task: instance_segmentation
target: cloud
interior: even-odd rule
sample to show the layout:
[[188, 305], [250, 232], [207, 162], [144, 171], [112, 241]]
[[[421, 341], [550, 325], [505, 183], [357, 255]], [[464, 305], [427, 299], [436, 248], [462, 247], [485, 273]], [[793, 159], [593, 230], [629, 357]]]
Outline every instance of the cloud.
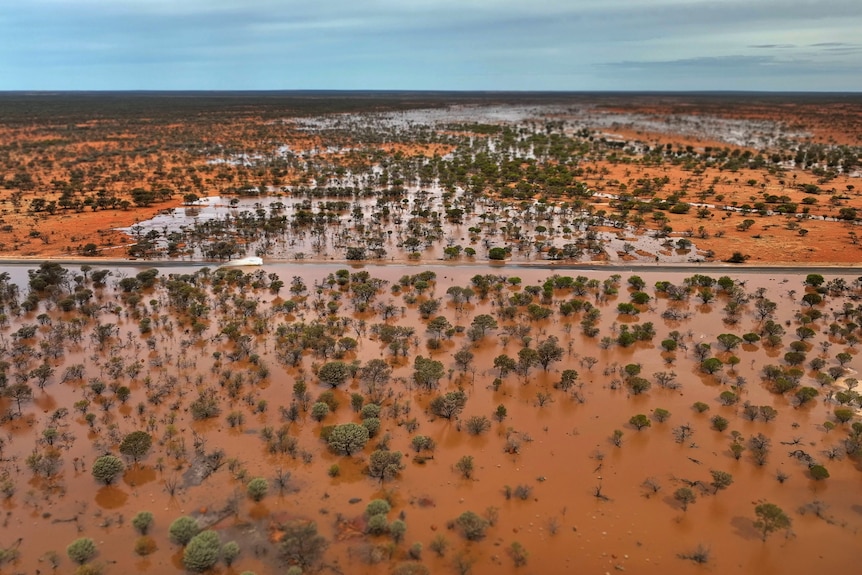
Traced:
[[772, 56], [760, 56], [732, 55], [715, 57], [709, 56], [668, 60], [652, 60], [611, 62], [602, 65], [610, 68], [628, 70], [638, 70], [642, 71], [655, 70], [674, 70], [689, 71], [693, 69], [705, 71], [714, 70], [740, 69], [758, 67], [767, 67], [784, 64]]
[[[549, 0], [531, 3], [520, 0], [329, 0], [318, 2], [287, 0], [0, 0], [0, 89], [26, 89], [32, 86], [146, 88], [307, 88], [576, 89], [645, 88], [645, 79], [609, 78], [610, 73], [654, 64], [652, 70], [688, 68], [723, 69], [781, 66], [781, 62], [751, 60], [754, 55], [775, 54], [804, 60], [816, 57], [829, 65], [861, 66], [854, 42], [862, 25], [862, 1], [830, 0], [827, 6], [807, 0]], [[862, 73], [843, 79], [847, 89], [862, 89]], [[649, 85], [659, 88], [662, 78], [653, 78]]]

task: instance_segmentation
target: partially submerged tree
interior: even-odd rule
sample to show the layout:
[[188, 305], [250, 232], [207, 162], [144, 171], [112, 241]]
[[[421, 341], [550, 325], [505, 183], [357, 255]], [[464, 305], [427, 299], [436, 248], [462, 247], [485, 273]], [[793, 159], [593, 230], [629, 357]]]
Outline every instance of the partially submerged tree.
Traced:
[[335, 426], [330, 432], [328, 439], [329, 448], [336, 453], [350, 455], [363, 449], [368, 441], [370, 436], [367, 428], [354, 422]]
[[772, 503], [765, 502], [757, 505], [755, 508], [756, 519], [754, 523], [755, 528], [761, 531], [763, 541], [766, 541], [768, 535], [775, 531], [782, 529], [789, 529], [792, 523], [791, 519], [784, 512], [781, 508]]
[[279, 546], [280, 555], [289, 565], [298, 566], [304, 571], [310, 569], [320, 562], [328, 545], [327, 539], [318, 534], [316, 523], [310, 521], [294, 520], [281, 526], [280, 530], [283, 534]]

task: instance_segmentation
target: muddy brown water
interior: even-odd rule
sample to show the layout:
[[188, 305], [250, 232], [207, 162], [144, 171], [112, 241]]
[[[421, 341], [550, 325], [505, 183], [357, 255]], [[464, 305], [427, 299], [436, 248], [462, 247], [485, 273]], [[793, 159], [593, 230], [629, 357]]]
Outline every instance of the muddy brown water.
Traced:
[[[206, 384], [215, 384], [212, 353], [230, 346], [208, 340], [183, 348], [181, 331], [155, 326], [156, 350], [148, 352], [133, 317], [102, 315], [102, 322], [113, 321], [137, 343], [117, 351], [126, 360], [163, 358], [165, 367], [145, 369], [136, 380], [122, 380], [133, 390], [128, 406], [90, 409], [98, 418], [93, 430], [72, 406], [85, 396], [82, 383], [57, 383], [65, 365], [84, 363], [88, 377], [98, 377], [108, 357], [97, 352], [88, 338], [58, 362], [53, 381], [23, 406], [24, 415], [2, 425], [4, 465], [16, 487], [15, 494], [2, 502], [0, 545], [11, 546], [20, 537], [20, 558], [0, 573], [50, 573], [46, 552], [61, 554], [59, 573], [73, 570], [64, 548], [80, 535], [94, 538], [106, 573], [182, 573], [181, 555], [168, 538], [168, 524], [182, 514], [198, 515], [220, 532], [223, 541], [238, 540], [243, 550], [233, 568], [217, 567], [218, 573], [284, 572], [269, 538], [272, 524], [293, 518], [313, 519], [330, 542], [324, 561], [334, 573], [381, 573], [405, 558], [410, 544], [423, 542], [422, 560], [433, 573], [453, 573], [456, 556], [472, 563], [472, 573], [692, 573], [698, 572], [776, 574], [845, 569], [857, 561], [862, 511], [859, 462], [849, 459], [830, 461], [821, 453], [846, 435], [842, 425], [827, 433], [822, 426], [836, 406], [819, 398], [799, 409], [761, 384], [761, 367], [782, 359], [759, 344], [735, 350], [741, 361], [735, 370], [748, 381], [742, 399], [779, 410], [770, 423], [745, 421], [738, 407], [723, 407], [716, 398], [730, 386], [698, 371], [691, 351], [677, 351], [675, 364], [667, 366], [657, 344], [673, 329], [692, 333], [690, 347], [701, 341], [714, 344], [718, 333], [747, 333], [758, 324], [749, 311], [737, 326], [724, 326], [721, 299], [710, 307], [688, 302], [691, 318], [672, 324], [659, 318], [669, 301], [658, 298], [636, 321], [653, 321], [658, 335], [651, 343], [601, 349], [597, 341], [624, 322], [615, 312], [616, 303], [627, 300], [624, 269], [620, 294], [601, 306], [600, 338], [581, 336], [578, 315], [529, 323], [534, 343], [555, 334], [568, 352], [546, 372], [535, 366], [526, 379], [511, 372], [495, 392], [493, 358], [503, 352], [515, 357], [520, 346], [513, 340], [504, 345], [500, 330], [485, 337], [473, 350], [476, 374], [458, 372], [451, 357], [468, 339], [457, 333], [437, 351], [426, 348], [427, 333], [413, 304], [394, 322], [415, 327], [422, 343], [411, 351], [439, 360], [455, 371], [441, 380], [440, 392], [463, 386], [469, 397], [460, 422], [431, 417], [423, 411], [431, 397], [395, 381], [390, 386], [420, 424], [413, 434], [385, 415], [379, 437], [388, 432], [391, 448], [403, 451], [405, 467], [398, 477], [382, 484], [363, 473], [376, 438], [364, 451], [349, 458], [330, 453], [318, 436], [322, 426], [359, 420], [348, 404], [356, 382], [334, 392], [341, 406], [320, 424], [306, 417], [290, 429], [311, 461], [267, 453], [259, 434], [262, 427], [281, 425], [277, 406], [288, 405], [299, 369], [282, 367], [262, 336], [255, 346], [272, 372], [268, 382], [254, 389], [256, 399], [268, 400], [268, 410], [256, 415], [244, 401], [222, 398], [222, 415], [210, 421], [192, 421], [186, 407], [198, 374]], [[90, 472], [91, 462], [104, 451], [117, 452], [109, 437], [113, 426], [122, 434], [146, 427], [149, 416], [155, 416], [154, 451], [110, 486], [98, 486]], [[371, 566], [361, 562], [363, 544], [385, 545], [389, 540], [337, 525], [339, 517], [359, 527], [366, 502], [383, 495], [394, 501], [390, 521], [403, 514], [408, 530], [389, 561]], [[198, 486], [183, 486], [196, 436], [241, 462], [248, 478], [262, 476], [270, 479], [270, 493], [258, 504], [246, 498], [244, 483], [223, 466]], [[61, 450], [62, 469], [52, 481], [33, 477], [25, 463], [52, 412], [60, 406], [70, 408], [66, 429], [76, 439]], [[778, 305], [777, 321], [792, 321], [782, 342], [789, 345], [804, 276], [746, 276], [748, 293], [761, 286]], [[682, 388], [673, 391], [656, 386], [638, 397], [614, 388], [606, 367], [639, 362], [647, 380], [656, 371], [675, 370]], [[434, 297], [444, 297], [449, 285], [465, 286], [476, 273], [518, 275], [525, 286], [542, 282], [550, 271], [475, 267], [438, 269]], [[145, 398], [144, 376], [176, 376], [188, 395], [173, 412], [175, 397], [139, 416], [134, 406]], [[779, 505], [793, 520], [792, 530], [775, 532], [764, 542], [753, 525], [755, 504], [764, 500]], [[684, 511], [672, 494], [688, 482], [710, 482], [710, 469], [731, 472], [734, 484], [714, 495], [694, 488], [698, 498]], [[467, 509], [483, 515], [492, 509], [497, 518], [482, 541], [469, 542], [447, 525]], [[732, 429], [747, 438], [761, 432], [773, 441], [766, 465], [756, 466], [747, 450], [737, 462], [729, 451]], [[142, 509], [153, 512], [156, 551], [143, 559], [135, 555], [131, 518]], [[473, 414], [490, 417], [498, 404], [506, 405], [507, 417], [481, 436], [469, 436], [462, 423]], [[341, 266], [269, 267], [287, 282], [300, 273], [309, 286]], [[820, 483], [809, 478], [805, 465], [787, 455], [799, 447], [829, 468], [830, 477]], [[493, 312], [491, 305], [474, 300], [460, 316], [450, 302], [440, 311], [454, 324], [468, 325], [473, 315]], [[438, 443], [433, 458], [419, 464], [409, 442], [416, 432], [430, 436]], [[563, 369], [577, 369], [583, 402], [553, 387]], [[390, 353], [366, 335], [346, 360], [388, 357]], [[633, 414], [651, 415], [657, 407], [670, 411], [670, 419], [638, 431], [627, 423]], [[421, 266], [368, 267], [373, 276], [391, 280], [423, 270]], [[165, 436], [170, 420], [188, 455], [180, 460], [168, 454]], [[641, 272], [649, 294], [658, 279], [679, 283], [687, 274]], [[302, 367], [313, 397], [324, 391], [311, 373], [311, 365], [323, 360], [305, 355]], [[679, 557], [700, 545], [711, 550], [706, 568]], [[475, 476], [465, 480], [453, 467], [464, 454], [474, 457]], [[526, 566], [516, 567], [508, 551], [514, 541], [528, 551]], [[292, 474], [288, 489], [279, 494], [272, 480], [278, 467]], [[674, 442], [673, 427], [688, 423], [695, 432], [685, 443]], [[428, 546], [439, 533], [450, 542], [444, 557], [438, 557]], [[238, 428], [228, 428], [224, 417], [233, 410], [243, 411], [246, 421]], [[712, 430], [708, 419], [718, 413], [731, 421], [725, 432]], [[412, 356], [395, 368], [393, 377], [411, 379]], [[521, 440], [518, 454], [504, 452], [507, 436]], [[527, 498], [505, 497], [506, 488], [527, 487]], [[821, 516], [799, 510], [814, 501], [821, 502]], [[238, 498], [237, 513], [220, 513], [232, 496]], [[825, 335], [820, 331], [807, 357], [814, 358]], [[652, 477], [662, 488], [653, 494], [641, 485]], [[709, 404], [709, 412], [698, 414], [691, 407], [697, 400]], [[376, 299], [405, 304], [386, 289]], [[599, 361], [590, 371], [578, 362], [587, 355]], [[588, 271], [582, 275], [603, 280], [612, 272]], [[609, 439], [617, 428], [624, 433], [619, 448]], [[551, 401], [539, 407], [536, 393], [549, 393]], [[9, 398], [0, 399], [0, 411], [14, 410]], [[171, 497], [165, 487], [175, 480], [181, 488]], [[338, 478], [326, 474], [332, 464], [341, 466]], [[350, 316], [350, 305], [345, 295], [340, 311]], [[35, 313], [22, 316], [21, 323], [35, 323]], [[845, 346], [835, 344], [828, 350], [831, 358]], [[779, 470], [790, 476], [783, 484], [775, 479]], [[816, 386], [807, 371], [803, 384]], [[221, 365], [239, 371], [246, 365]], [[18, 323], [4, 330], [7, 339]], [[848, 367], [858, 369], [856, 355]], [[828, 300], [825, 309], [841, 305]]]

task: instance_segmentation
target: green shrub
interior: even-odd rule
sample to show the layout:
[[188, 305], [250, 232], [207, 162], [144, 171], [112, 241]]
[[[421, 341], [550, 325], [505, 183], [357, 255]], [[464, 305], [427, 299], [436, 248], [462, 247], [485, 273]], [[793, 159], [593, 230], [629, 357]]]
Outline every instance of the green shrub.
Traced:
[[311, 412], [311, 417], [316, 421], [320, 422], [330, 413], [330, 409], [329, 405], [323, 402], [318, 402], [312, 405]]
[[214, 566], [218, 561], [220, 556], [221, 546], [218, 534], [214, 531], [210, 530], [206, 530], [194, 536], [187, 545], [183, 554], [183, 563], [187, 570], [194, 572], [202, 572]]
[[460, 528], [462, 533], [465, 538], [471, 541], [479, 540], [483, 538], [489, 525], [489, 522], [472, 511], [464, 511], [455, 521], [456, 525]]
[[111, 455], [104, 455], [96, 459], [93, 464], [91, 470], [93, 477], [106, 485], [110, 485], [119, 474], [123, 472], [124, 465], [121, 459]]
[[226, 566], [231, 566], [240, 553], [240, 548], [238, 544], [234, 541], [230, 541], [222, 546], [221, 552], [222, 558]]
[[381, 514], [369, 516], [367, 527], [368, 532], [375, 535], [379, 535], [387, 532], [389, 528], [388, 521], [385, 515]]
[[380, 419], [375, 417], [371, 417], [363, 420], [361, 425], [367, 429], [370, 437], [375, 437], [379, 431], [380, 427]]
[[94, 541], [90, 538], [84, 537], [76, 540], [68, 546], [66, 550], [69, 558], [74, 562], [82, 565], [94, 557], [96, 553], [96, 547]]
[[380, 410], [380, 406], [374, 403], [370, 403], [361, 407], [360, 414], [361, 419], [375, 418], [379, 418]]
[[396, 543], [400, 542], [403, 538], [407, 528], [405, 522], [399, 519], [398, 519], [389, 524], [389, 532], [391, 536]]
[[187, 516], [183, 516], [174, 520], [169, 527], [169, 537], [172, 542], [183, 546], [187, 545], [192, 538], [197, 535], [200, 530], [198, 523], [194, 518]]
[[386, 515], [391, 510], [391, 506], [386, 500], [380, 499], [375, 499], [370, 501], [366, 507], [365, 514], [370, 517], [376, 515]]
[[362, 426], [354, 423], [348, 423], [335, 426], [331, 429], [327, 439], [330, 449], [337, 453], [349, 455], [363, 449], [369, 438], [369, 430]]
[[258, 502], [262, 500], [268, 491], [268, 483], [266, 479], [258, 476], [250, 481], [247, 486], [247, 491], [248, 495], [253, 501]]
[[147, 511], [143, 511], [136, 514], [132, 521], [133, 527], [142, 535], [147, 535], [148, 532], [153, 522], [153, 514]]

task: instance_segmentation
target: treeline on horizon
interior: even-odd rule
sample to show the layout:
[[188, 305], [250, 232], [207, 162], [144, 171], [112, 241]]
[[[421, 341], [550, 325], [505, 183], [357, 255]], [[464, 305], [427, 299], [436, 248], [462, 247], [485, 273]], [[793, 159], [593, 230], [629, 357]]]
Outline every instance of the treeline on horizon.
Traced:
[[215, 113], [273, 118], [289, 116], [311, 116], [336, 113], [393, 111], [454, 105], [576, 105], [626, 106], [631, 105], [676, 107], [682, 104], [705, 111], [719, 107], [725, 111], [729, 105], [748, 106], [762, 104], [845, 104], [862, 105], [862, 93], [778, 92], [573, 92], [460, 91], [287, 90], [283, 91], [12, 91], [0, 92], [1, 124], [12, 125], [49, 120], [70, 122], [85, 119], [135, 117], [146, 117], [157, 120]]

